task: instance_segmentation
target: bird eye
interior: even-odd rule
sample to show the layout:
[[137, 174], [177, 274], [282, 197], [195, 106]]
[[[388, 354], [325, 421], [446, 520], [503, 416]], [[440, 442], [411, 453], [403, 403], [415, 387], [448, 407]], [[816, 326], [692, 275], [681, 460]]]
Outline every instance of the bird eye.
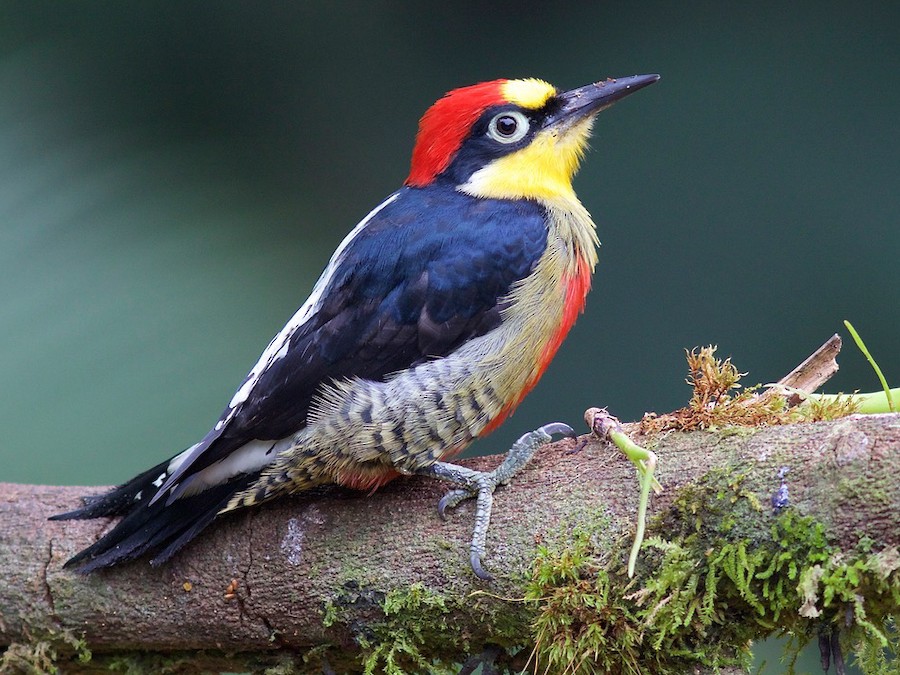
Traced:
[[499, 114], [492, 118], [488, 126], [488, 134], [492, 139], [505, 144], [515, 143], [525, 137], [529, 129], [529, 120], [523, 113], [516, 111], [508, 111]]

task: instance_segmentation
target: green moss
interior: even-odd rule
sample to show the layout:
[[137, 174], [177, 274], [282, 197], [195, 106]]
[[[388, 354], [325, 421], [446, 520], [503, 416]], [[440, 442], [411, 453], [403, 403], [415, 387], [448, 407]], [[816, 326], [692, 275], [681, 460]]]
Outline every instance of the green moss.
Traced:
[[30, 644], [13, 643], [8, 646], [0, 658], [0, 673], [21, 673], [31, 675], [41, 675], [47, 673], [53, 674], [60, 672], [56, 665], [57, 654], [53, 645], [46, 641], [40, 641]]
[[884, 486], [866, 476], [854, 476], [842, 475], [837, 484], [837, 496], [843, 502], [851, 501], [869, 505], [874, 508], [883, 507], [890, 507], [892, 501]]
[[[487, 641], [505, 649], [498, 659], [498, 665], [506, 664], [529, 643], [528, 628], [534, 617], [534, 607], [521, 602], [513, 603], [487, 592], [478, 592], [462, 597], [441, 594], [419, 582], [408, 587], [396, 588], [384, 594], [350, 584], [339, 594], [322, 605], [322, 620], [325, 627], [349, 632], [360, 649], [356, 657], [345, 650], [321, 654], [340, 672], [384, 673], [391, 675], [414, 672], [437, 675], [459, 672], [461, 660], [468, 654], [481, 651]], [[473, 636], [468, 628], [471, 624], [491, 626], [490, 637]]]
[[441, 538], [436, 538], [434, 541], [436, 548], [443, 551], [455, 551], [456, 549], [455, 545], [449, 541], [445, 539]]
[[718, 470], [679, 492], [671, 508], [652, 524], [636, 579], [629, 581], [623, 569], [624, 550], [618, 551], [612, 561], [601, 559], [590, 530], [577, 530], [565, 546], [541, 547], [526, 597], [540, 609], [535, 626], [535, 672], [681, 673], [698, 666], [749, 665], [749, 642], [777, 631], [794, 635], [793, 648], [798, 650], [826, 626], [840, 627], [842, 645], [853, 652], [864, 673], [884, 673], [889, 653], [897, 654], [897, 633], [892, 620], [900, 611], [900, 556], [895, 548], [874, 552], [875, 543], [868, 538], [852, 551], [840, 551], [828, 538], [824, 525], [790, 510], [768, 517], [745, 471]]
[[333, 600], [329, 599], [324, 602], [322, 613], [322, 625], [327, 628], [334, 626], [339, 621], [340, 615], [339, 611]]
[[77, 637], [69, 630], [57, 631], [53, 630], [44, 635], [34, 635], [34, 640], [28, 644], [13, 643], [0, 656], [0, 673], [32, 673], [36, 674], [61, 672], [59, 666], [74, 660], [83, 665], [92, 660], [92, 653], [84, 639]]
[[[349, 628], [361, 651], [358, 667], [365, 673], [385, 673], [389, 675], [412, 672], [441, 674], [455, 672], [459, 666], [454, 662], [469, 651], [468, 637], [454, 623], [455, 607], [449, 606], [445, 596], [417, 583], [406, 588], [389, 590], [386, 594], [350, 585], [337, 597], [325, 603], [323, 607], [323, 625], [327, 627], [343, 625]], [[368, 621], [350, 620], [348, 610], [353, 608], [353, 615], [358, 617], [360, 606], [369, 606], [374, 618]]]

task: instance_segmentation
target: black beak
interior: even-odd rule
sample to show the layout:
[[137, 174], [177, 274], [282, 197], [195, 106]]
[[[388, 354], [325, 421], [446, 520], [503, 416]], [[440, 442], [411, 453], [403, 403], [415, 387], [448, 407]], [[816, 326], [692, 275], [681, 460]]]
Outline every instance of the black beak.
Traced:
[[543, 126], [556, 126], [567, 127], [574, 123], [608, 108], [617, 101], [659, 80], [659, 74], [648, 74], [607, 80], [591, 84], [561, 93], [555, 96], [558, 107], [550, 113]]

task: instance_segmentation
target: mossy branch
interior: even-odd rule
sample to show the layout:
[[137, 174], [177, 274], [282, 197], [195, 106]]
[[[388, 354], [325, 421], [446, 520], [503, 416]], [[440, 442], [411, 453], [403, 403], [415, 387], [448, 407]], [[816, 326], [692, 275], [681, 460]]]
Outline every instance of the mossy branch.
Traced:
[[[162, 569], [138, 563], [83, 578], [61, 569], [62, 562], [109, 527], [109, 521], [46, 522], [47, 516], [74, 506], [84, 489], [0, 484], [0, 645], [12, 645], [1, 662], [9, 673], [33, 663], [39, 673], [57, 663], [66, 674], [131, 666], [148, 672], [222, 670], [324, 672], [453, 672], [453, 665], [491, 644], [502, 646], [501, 661], [541, 672], [595, 673], [604, 664], [615, 672], [693, 672], [693, 667], [742, 663], [749, 639], [786, 629], [807, 638], [832, 629], [873, 664], [883, 656], [882, 645], [895, 638], [884, 623], [900, 611], [900, 415], [888, 414], [757, 429], [726, 427], [716, 431], [670, 432], [639, 441], [661, 457], [656, 475], [666, 490], [651, 501], [647, 538], [632, 581], [625, 572], [638, 500], [633, 466], [611, 447], [591, 439], [579, 453], [573, 440], [549, 445], [511, 485], [497, 493], [485, 564], [497, 579], [488, 585], [472, 577], [466, 553], [471, 530], [471, 505], [462, 505], [447, 523], [437, 517], [434, 507], [444, 487], [423, 479], [399, 480], [370, 497], [342, 494], [279, 502], [223, 520]], [[490, 468], [498, 458], [468, 460], [470, 467]]]

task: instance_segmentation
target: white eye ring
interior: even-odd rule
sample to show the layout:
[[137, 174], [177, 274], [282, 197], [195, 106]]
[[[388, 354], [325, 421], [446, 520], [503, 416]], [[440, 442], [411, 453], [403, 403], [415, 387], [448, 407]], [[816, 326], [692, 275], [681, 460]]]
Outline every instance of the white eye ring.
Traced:
[[490, 138], [501, 143], [508, 144], [514, 143], [524, 138], [529, 130], [530, 122], [526, 115], [518, 111], [506, 111], [498, 114], [490, 120], [488, 127], [487, 133]]

